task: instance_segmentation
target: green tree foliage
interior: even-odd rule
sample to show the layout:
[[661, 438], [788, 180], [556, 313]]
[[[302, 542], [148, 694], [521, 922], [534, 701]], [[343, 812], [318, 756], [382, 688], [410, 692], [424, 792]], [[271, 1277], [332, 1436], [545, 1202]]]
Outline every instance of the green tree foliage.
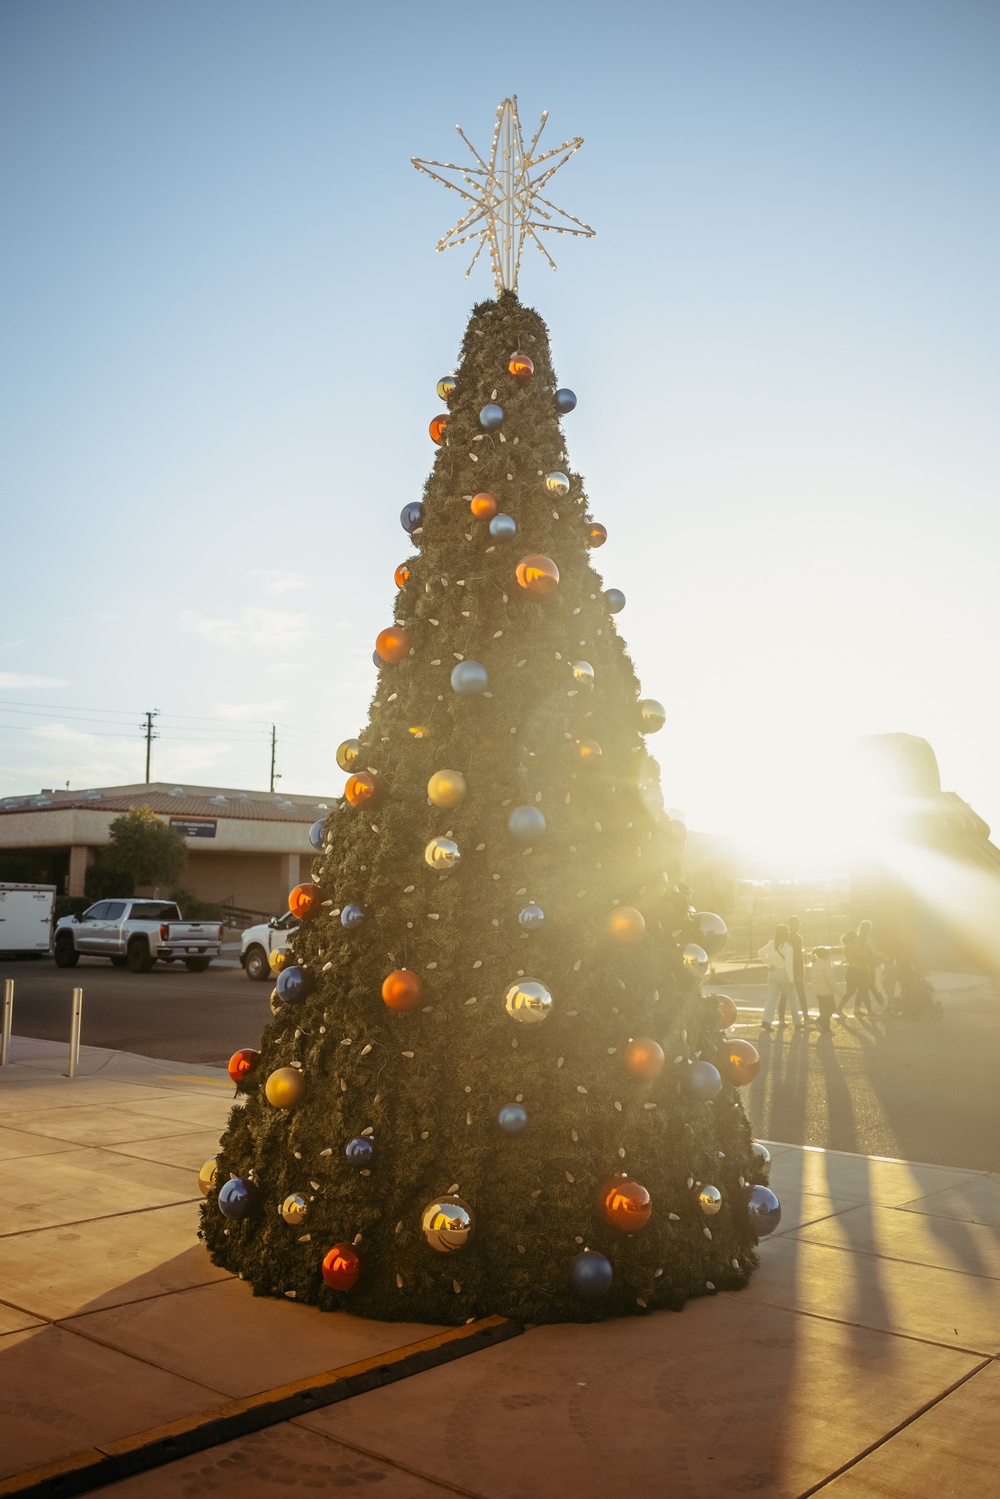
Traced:
[[[326, 820], [326, 847], [312, 870], [327, 900], [293, 938], [294, 958], [316, 981], [304, 1004], [278, 1004], [218, 1153], [218, 1185], [234, 1175], [257, 1184], [258, 1206], [239, 1222], [221, 1216], [213, 1189], [205, 1205], [203, 1231], [215, 1260], [248, 1279], [257, 1291], [383, 1318], [452, 1323], [493, 1312], [542, 1323], [681, 1306], [689, 1296], [743, 1285], [757, 1262], [746, 1206], [750, 1183], [762, 1180], [738, 1090], [727, 1084], [711, 1103], [693, 1097], [690, 1067], [722, 1047], [717, 1005], [683, 961], [683, 946], [697, 937], [677, 863], [676, 827], [663, 814], [656, 764], [646, 753], [637, 704], [639, 686], [586, 545], [588, 506], [581, 479], [570, 471], [554, 400], [555, 380], [543, 321], [508, 293], [475, 309], [466, 334], [445, 440], [425, 488], [423, 527], [394, 611], [413, 642], [408, 658], [381, 668], [356, 767], [378, 775], [384, 797], [376, 808], [339, 803]], [[421, 1209], [451, 1189], [474, 1211], [476, 1232], [456, 1253], [436, 1253], [421, 1233]], [[653, 1216], [631, 1236], [607, 1224], [597, 1204], [602, 1185], [623, 1172], [649, 1189]], [[570, 1286], [571, 1263], [585, 1245], [611, 1260], [615, 1284], [599, 1302], [581, 1301]], [[554, 1004], [541, 1024], [518, 1024], [507, 1012], [504, 995], [519, 976], [546, 984]], [[356, 1290], [331, 1290], [320, 1275], [325, 1251], [338, 1242], [357, 1243], [366, 1268]], [[519, 588], [514, 569], [529, 552], [555, 559], [562, 579], [558, 591], [540, 599]], [[517, 521], [517, 536], [504, 544], [470, 514], [470, 497], [485, 490]], [[423, 981], [421, 1006], [402, 1014], [382, 1002], [383, 979], [404, 967]], [[636, 1078], [624, 1064], [630, 1039], [659, 1041], [667, 1060], [657, 1078]], [[429, 803], [428, 778], [445, 767], [466, 777], [466, 800], [449, 812]], [[283, 1067], [301, 1068], [305, 1096], [289, 1110], [267, 1102], [265, 1081]], [[463, 697], [449, 683], [455, 663], [468, 658], [488, 669], [488, 693]], [[540, 809], [548, 829], [528, 846], [511, 837], [507, 818], [520, 805]], [[645, 936], [622, 945], [609, 934], [609, 917], [620, 904], [645, 916]], [[427, 866], [424, 847], [436, 836], [457, 841], [462, 861], [447, 875]], [[370, 1171], [358, 1172], [344, 1155], [347, 1143], [371, 1130], [378, 1150]], [[498, 1125], [498, 1111], [516, 1101], [529, 1116], [525, 1131], [508, 1135]], [[521, 387], [507, 373], [514, 349], [531, 355], [534, 377]], [[722, 1210], [707, 1219], [697, 1201], [698, 1182], [720, 1189]], [[307, 1199], [304, 1224], [286, 1223], [279, 1209], [293, 1192]], [[502, 431], [485, 433], [478, 415], [488, 401], [504, 407]], [[530, 901], [545, 911], [541, 928], [525, 931], [517, 916]], [[351, 931], [337, 917], [348, 902], [365, 907], [365, 923]], [[543, 478], [555, 470], [570, 476], [569, 495], [554, 499]], [[578, 659], [594, 666], [592, 690], [573, 675]], [[601, 745], [600, 761], [580, 759], [583, 740]]]
[[109, 898], [130, 898], [134, 893], [136, 881], [131, 873], [122, 870], [109, 862], [101, 850], [94, 862], [85, 870], [84, 885], [86, 900], [90, 903]]
[[[165, 823], [149, 807], [134, 807], [111, 823], [109, 845], [101, 854], [98, 863], [131, 881], [132, 887], [152, 886], [157, 891], [159, 886], [172, 884], [179, 879], [187, 861], [187, 849], [182, 835]], [[131, 890], [116, 889], [106, 893], [121, 895], [130, 894]]]

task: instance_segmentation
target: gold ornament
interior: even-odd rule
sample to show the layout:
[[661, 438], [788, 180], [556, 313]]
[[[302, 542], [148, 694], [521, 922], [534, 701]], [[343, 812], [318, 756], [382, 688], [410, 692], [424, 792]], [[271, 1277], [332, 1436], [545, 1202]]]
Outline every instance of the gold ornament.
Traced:
[[645, 933], [645, 921], [640, 911], [628, 906], [620, 906], [612, 909], [607, 921], [607, 931], [612, 938], [623, 943], [633, 943], [639, 941]]
[[582, 686], [593, 687], [595, 675], [593, 666], [589, 662], [583, 661], [574, 662], [571, 669], [574, 681]]
[[360, 744], [356, 738], [350, 738], [341, 743], [336, 752], [336, 760], [340, 769], [344, 771], [351, 771], [359, 760], [360, 754]]
[[654, 1039], [642, 1037], [630, 1041], [623, 1054], [626, 1067], [631, 1075], [642, 1080], [649, 1080], [659, 1075], [663, 1068], [665, 1060], [663, 1049]]
[[640, 731], [645, 734], [658, 732], [664, 726], [666, 719], [665, 709], [659, 701], [651, 698], [644, 698], [639, 700], [638, 706], [640, 711]]
[[427, 844], [424, 854], [425, 862], [433, 869], [439, 872], [448, 872], [458, 865], [461, 855], [458, 845], [453, 840], [443, 837], [436, 837]]
[[304, 1196], [299, 1193], [294, 1193], [287, 1196], [283, 1202], [280, 1210], [281, 1216], [286, 1223], [295, 1226], [301, 1225], [306, 1219], [308, 1212], [308, 1204]]
[[450, 1194], [436, 1199], [426, 1205], [421, 1214], [421, 1230], [427, 1244], [437, 1252], [448, 1253], [464, 1248], [473, 1234], [475, 1226], [474, 1215], [468, 1205], [457, 1196]]
[[286, 949], [275, 949], [270, 953], [268, 961], [271, 973], [277, 975], [286, 966], [291, 962], [290, 955]]
[[524, 556], [516, 567], [515, 574], [518, 585], [528, 593], [537, 596], [546, 596], [552, 593], [558, 588], [560, 576], [556, 563], [550, 558], [542, 554], [534, 553]]
[[204, 1163], [199, 1172], [198, 1179], [199, 1187], [203, 1196], [207, 1196], [212, 1189], [217, 1185], [217, 1179], [218, 1163], [216, 1158], [211, 1158]]
[[596, 769], [599, 765], [603, 754], [602, 747], [594, 740], [587, 739], [579, 741], [577, 748], [577, 758], [583, 768], [588, 769]]
[[305, 1081], [303, 1075], [297, 1068], [283, 1067], [270, 1074], [265, 1082], [265, 1093], [268, 1100], [275, 1108], [286, 1109], [291, 1108], [300, 1102], [305, 1092]]
[[713, 1216], [720, 1211], [722, 1204], [722, 1198], [720, 1190], [713, 1185], [701, 1187], [698, 1196], [698, 1201], [702, 1212], [707, 1216]]
[[699, 976], [703, 976], [707, 973], [709, 965], [708, 954], [697, 944], [691, 943], [684, 947], [682, 955], [684, 965], [687, 970], [695, 973]]
[[274, 988], [269, 997], [269, 1005], [272, 1015], [277, 1016], [283, 1008], [283, 1004], [276, 988]]
[[442, 809], [454, 809], [463, 802], [467, 793], [467, 784], [461, 772], [443, 768], [430, 777], [427, 788], [428, 796], [433, 805]]
[[556, 471], [548, 474], [544, 480], [545, 489], [555, 497], [563, 497], [569, 492], [570, 484], [569, 479], [563, 473]]
[[456, 378], [452, 375], [447, 375], [438, 381], [436, 387], [436, 392], [439, 398], [443, 401], [448, 402], [456, 387]]
[[542, 1022], [551, 1010], [553, 997], [547, 987], [539, 981], [531, 979], [519, 979], [509, 987], [505, 997], [505, 1006], [509, 1016], [520, 1023], [532, 1025]]

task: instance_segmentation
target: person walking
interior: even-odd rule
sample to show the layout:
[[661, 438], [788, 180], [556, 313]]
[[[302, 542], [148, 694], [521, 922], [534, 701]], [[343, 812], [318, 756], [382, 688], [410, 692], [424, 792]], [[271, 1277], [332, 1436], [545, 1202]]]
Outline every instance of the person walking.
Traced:
[[805, 987], [805, 967], [802, 936], [801, 935], [801, 920], [796, 916], [791, 916], [788, 921], [789, 942], [792, 948], [792, 981], [800, 1003], [800, 1007], [806, 1024], [810, 1021], [809, 1003]]
[[812, 983], [818, 1006], [818, 1025], [821, 1032], [828, 1033], [832, 1030], [831, 1022], [832, 1017], [837, 1008], [836, 997], [837, 984], [833, 963], [833, 951], [828, 947], [821, 947], [812, 950]]
[[[774, 938], [759, 950], [758, 956], [768, 967], [768, 991], [762, 1019], [762, 1029], [769, 1032], [772, 1028], [776, 1006], [780, 1000], [788, 1004], [794, 1014], [800, 1007], [793, 980], [792, 962], [793, 954], [787, 925], [781, 924], [776, 927]], [[798, 1030], [803, 1028], [801, 1010], [794, 1026]]]
[[841, 941], [844, 949], [846, 991], [840, 1003], [840, 1013], [846, 1016], [848, 1004], [853, 1000], [854, 1004], [853, 1014], [855, 1019], [862, 1009], [867, 1013], [871, 1013], [868, 997], [869, 993], [869, 975], [867, 965], [867, 955], [855, 931], [850, 931], [842, 935]]
[[858, 942], [863, 951], [865, 968], [867, 973], [869, 994], [883, 1012], [888, 1004], [888, 996], [879, 989], [878, 982], [885, 960], [884, 955], [879, 952], [874, 941], [872, 921], [864, 920], [859, 923], [857, 932]]

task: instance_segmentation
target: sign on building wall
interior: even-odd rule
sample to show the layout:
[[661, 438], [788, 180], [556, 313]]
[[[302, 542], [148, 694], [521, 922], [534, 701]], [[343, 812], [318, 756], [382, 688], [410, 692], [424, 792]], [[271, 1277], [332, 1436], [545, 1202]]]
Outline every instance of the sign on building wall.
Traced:
[[177, 831], [187, 838], [212, 838], [216, 836], [217, 820], [195, 820], [176, 818], [171, 817], [168, 821], [171, 829]]

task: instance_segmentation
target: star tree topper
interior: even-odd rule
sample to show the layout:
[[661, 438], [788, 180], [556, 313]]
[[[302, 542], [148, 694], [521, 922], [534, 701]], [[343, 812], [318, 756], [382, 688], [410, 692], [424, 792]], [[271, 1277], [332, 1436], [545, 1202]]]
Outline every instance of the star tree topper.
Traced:
[[[437, 252], [475, 240], [480, 241], [466, 273], [467, 279], [484, 246], [488, 244], [498, 296], [505, 288], [516, 292], [522, 248], [529, 237], [553, 269], [557, 267], [538, 236], [547, 232], [593, 238], [595, 231], [542, 196], [542, 189], [584, 142], [579, 136], [539, 155], [535, 154], [547, 120], [546, 111], [526, 153], [515, 95], [500, 104], [488, 163], [475, 149], [459, 125], [455, 128], [479, 165], [467, 166], [410, 158], [415, 168], [455, 191], [472, 205], [436, 245]], [[438, 172], [457, 173], [464, 187], [441, 176]]]

